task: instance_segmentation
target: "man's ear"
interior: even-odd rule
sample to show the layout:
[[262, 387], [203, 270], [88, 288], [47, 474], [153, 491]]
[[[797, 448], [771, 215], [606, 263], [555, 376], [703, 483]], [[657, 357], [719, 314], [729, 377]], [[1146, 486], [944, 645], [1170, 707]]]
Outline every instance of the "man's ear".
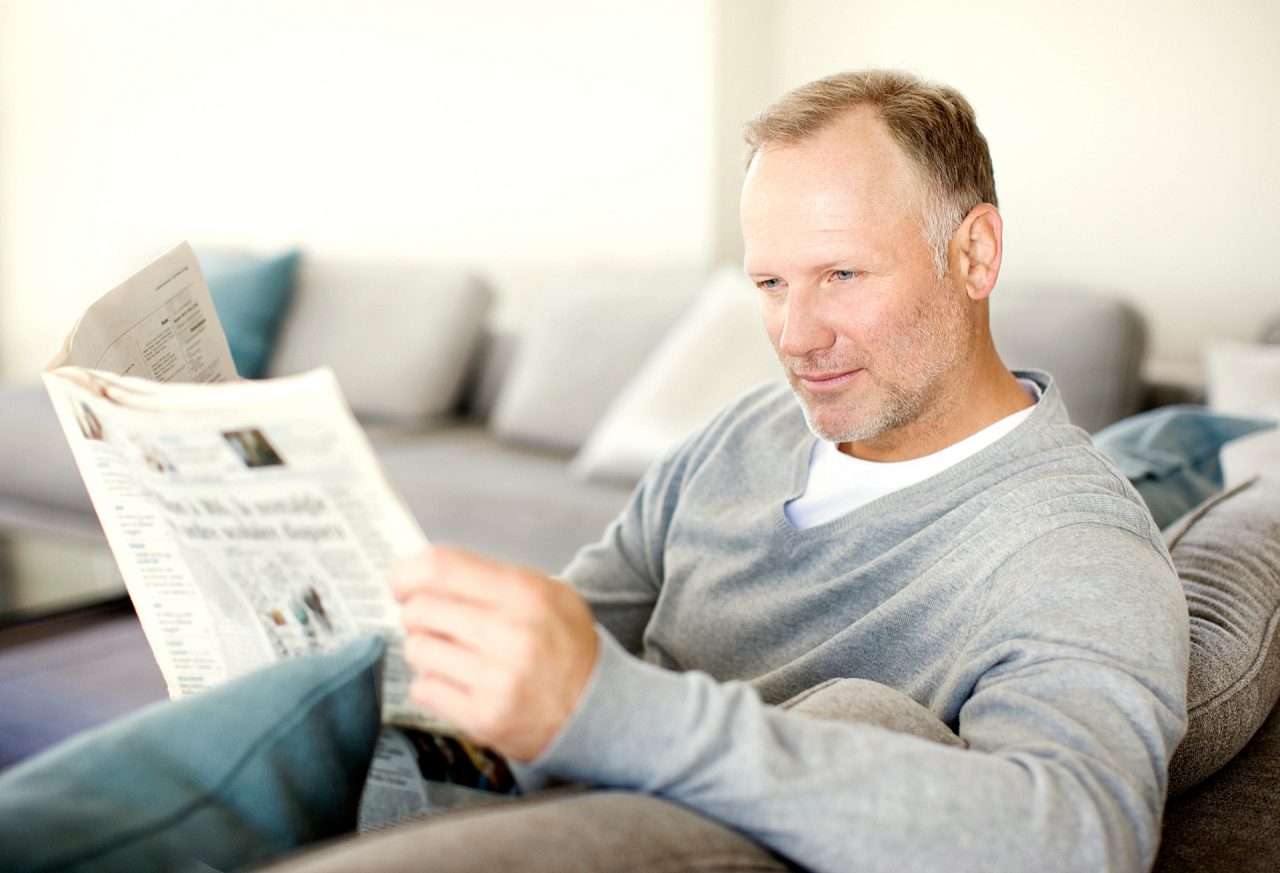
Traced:
[[1002, 260], [1002, 219], [996, 207], [986, 202], [974, 207], [967, 215], [953, 237], [953, 243], [958, 249], [958, 267], [969, 298], [975, 301], [984, 300], [994, 288]]

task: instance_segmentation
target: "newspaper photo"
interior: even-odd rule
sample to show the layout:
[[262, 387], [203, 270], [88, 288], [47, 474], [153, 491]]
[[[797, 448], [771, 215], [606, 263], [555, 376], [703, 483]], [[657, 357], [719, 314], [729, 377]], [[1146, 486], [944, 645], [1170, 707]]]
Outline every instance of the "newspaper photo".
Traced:
[[90, 306], [42, 377], [171, 697], [190, 695], [279, 659], [330, 650], [358, 635], [376, 633], [388, 641], [383, 680], [383, 722], [447, 731], [410, 703], [398, 611], [386, 581], [392, 561], [425, 547], [427, 539], [388, 480], [329, 369], [253, 382], [239, 380], [195, 254], [183, 243]]

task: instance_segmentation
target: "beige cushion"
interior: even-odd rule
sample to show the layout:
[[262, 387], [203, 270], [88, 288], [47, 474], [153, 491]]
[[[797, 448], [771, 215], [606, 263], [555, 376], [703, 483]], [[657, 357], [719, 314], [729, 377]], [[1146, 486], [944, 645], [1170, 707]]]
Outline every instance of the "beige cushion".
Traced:
[[475, 351], [492, 295], [476, 276], [421, 264], [327, 260], [304, 257], [299, 267], [293, 304], [278, 340], [269, 375], [288, 375], [326, 364], [333, 369], [353, 411], [365, 419], [407, 424], [450, 413], [456, 407], [468, 366]]
[[1280, 482], [1259, 478], [1225, 492], [1201, 505], [1170, 530], [1167, 540], [1187, 598], [1190, 615], [1191, 639], [1188, 687], [1189, 729], [1169, 768], [1171, 797], [1207, 778], [1235, 756], [1264, 722], [1280, 695], [1280, 648], [1276, 639], [1276, 625], [1280, 615]]

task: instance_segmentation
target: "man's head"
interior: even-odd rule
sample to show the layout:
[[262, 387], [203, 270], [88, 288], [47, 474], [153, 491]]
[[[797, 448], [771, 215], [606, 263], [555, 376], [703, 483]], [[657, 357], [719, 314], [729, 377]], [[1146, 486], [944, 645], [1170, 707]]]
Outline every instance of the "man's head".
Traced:
[[922, 455], [970, 434], [1008, 404], [1015, 384], [996, 355], [988, 333], [985, 300], [994, 285], [1001, 257], [1001, 227], [986, 147], [967, 103], [955, 92], [896, 73], [869, 72], [830, 77], [788, 94], [748, 127], [751, 157], [741, 203], [747, 271], [759, 288], [766, 328], [814, 432], [860, 456], [897, 459]]
[[747, 166], [762, 149], [801, 142], [828, 126], [838, 117], [857, 107], [873, 107], [893, 138], [917, 170], [919, 189], [912, 193], [940, 275], [947, 270], [947, 246], [953, 232], [972, 208], [984, 202], [998, 207], [992, 163], [986, 139], [978, 128], [972, 107], [961, 94], [948, 86], [922, 81], [907, 73], [889, 70], [866, 70], [837, 74], [808, 83], [788, 93], [747, 124], [744, 135], [748, 148]]

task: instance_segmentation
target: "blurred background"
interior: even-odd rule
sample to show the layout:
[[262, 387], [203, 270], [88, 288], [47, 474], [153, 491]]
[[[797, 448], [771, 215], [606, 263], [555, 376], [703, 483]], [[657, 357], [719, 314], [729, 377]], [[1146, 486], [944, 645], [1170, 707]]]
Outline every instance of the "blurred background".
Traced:
[[602, 281], [628, 266], [706, 266], [740, 258], [736, 199], [742, 174], [741, 124], [786, 89], [830, 72], [870, 65], [901, 67], [954, 85], [970, 98], [992, 147], [1007, 236], [1002, 288], [1047, 284], [1106, 289], [1137, 306], [1150, 329], [1149, 366], [1167, 377], [1196, 381], [1204, 342], [1211, 337], [1254, 339], [1262, 319], [1280, 311], [1280, 284], [1270, 260], [1280, 243], [1280, 60], [1280, 5], [1271, 0], [1083, 0], [1048, 5], [1015, 0], [647, 0], [643, 3], [598, 0], [324, 1], [317, 0], [0, 0], [0, 379], [29, 381], [50, 357], [85, 305], [175, 242], [438, 262], [481, 270], [501, 291], [496, 318], [518, 323], [538, 307], [536, 283], [523, 287], [520, 276], [549, 267], [600, 268]]

